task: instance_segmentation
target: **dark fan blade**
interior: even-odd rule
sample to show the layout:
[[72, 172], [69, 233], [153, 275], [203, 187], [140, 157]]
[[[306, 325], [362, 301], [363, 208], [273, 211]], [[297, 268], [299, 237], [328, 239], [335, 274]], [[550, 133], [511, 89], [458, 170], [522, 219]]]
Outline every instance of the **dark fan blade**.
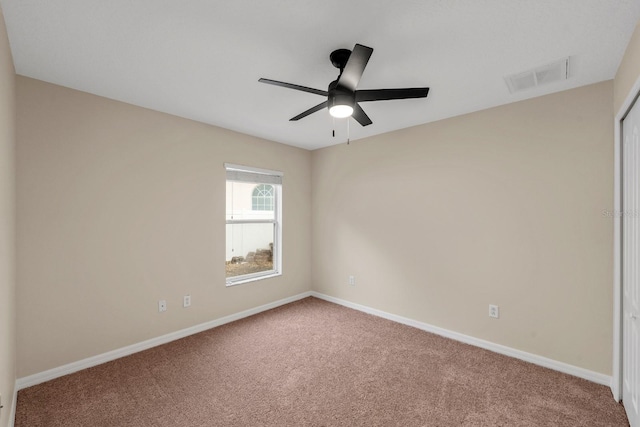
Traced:
[[366, 90], [357, 90], [355, 95], [357, 102], [361, 102], [385, 100], [416, 98], [420, 98], [427, 97], [430, 88], [405, 88], [403, 89], [388, 89]]
[[354, 107], [354, 110], [352, 116], [355, 120], [359, 122], [362, 126], [366, 126], [372, 124], [371, 120], [360, 106], [356, 103]]
[[322, 103], [315, 106], [296, 116], [290, 119], [290, 121], [296, 121], [309, 115], [322, 109], [327, 107], [328, 102], [326, 101]]
[[319, 95], [324, 96], [328, 96], [328, 91], [320, 90], [303, 86], [268, 79], [260, 78], [259, 82], [265, 83], [292, 89], [302, 91]]
[[358, 84], [361, 78], [365, 68], [374, 49], [358, 44], [357, 43], [352, 51], [339, 79], [337, 85], [348, 89], [351, 91], [355, 91]]

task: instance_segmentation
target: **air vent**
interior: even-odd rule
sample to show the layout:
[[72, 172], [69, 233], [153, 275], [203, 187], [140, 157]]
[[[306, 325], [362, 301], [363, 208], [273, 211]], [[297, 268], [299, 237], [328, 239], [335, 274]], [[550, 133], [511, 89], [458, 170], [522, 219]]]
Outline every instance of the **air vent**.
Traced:
[[524, 72], [504, 77], [511, 93], [523, 91], [542, 85], [568, 79], [569, 75], [569, 57], [561, 60]]

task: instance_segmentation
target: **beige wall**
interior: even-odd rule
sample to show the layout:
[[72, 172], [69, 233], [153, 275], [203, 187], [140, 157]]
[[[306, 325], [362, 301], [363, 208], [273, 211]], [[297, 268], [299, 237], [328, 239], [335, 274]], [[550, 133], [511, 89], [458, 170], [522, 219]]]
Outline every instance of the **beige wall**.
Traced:
[[[19, 378], [310, 290], [310, 152], [22, 77], [17, 77], [17, 88], [18, 336]], [[283, 276], [226, 288], [225, 283], [225, 162], [283, 171]], [[192, 307], [182, 309], [182, 295], [192, 294]], [[158, 313], [157, 300], [167, 299], [168, 312]]]
[[614, 82], [614, 113], [617, 114], [623, 103], [636, 81], [640, 76], [640, 20], [628, 45], [624, 56], [618, 69]]
[[[613, 168], [612, 85], [610, 81], [394, 132], [316, 151], [312, 154], [312, 220], [313, 289], [319, 292], [605, 374], [611, 374], [612, 332], [612, 219], [602, 213], [613, 208]], [[488, 318], [488, 304], [499, 304], [502, 317], [498, 320]], [[356, 287], [348, 286], [348, 275], [355, 275]]]
[[0, 426], [8, 426], [11, 404], [16, 376], [15, 359], [16, 338], [15, 313], [15, 232], [14, 225], [15, 203], [15, 157], [14, 153], [15, 139], [14, 133], [15, 121], [15, 101], [14, 88], [15, 74], [3, 16], [0, 9], [0, 391], [4, 408], [0, 414]]

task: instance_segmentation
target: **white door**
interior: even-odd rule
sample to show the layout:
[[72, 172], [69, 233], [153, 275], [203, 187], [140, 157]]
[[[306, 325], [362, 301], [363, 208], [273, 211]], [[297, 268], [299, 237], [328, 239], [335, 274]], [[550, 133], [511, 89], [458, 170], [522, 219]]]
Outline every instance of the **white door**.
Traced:
[[622, 132], [623, 143], [622, 152], [623, 171], [622, 181], [623, 195], [622, 200], [623, 206], [622, 229], [622, 298], [623, 319], [622, 324], [622, 339], [623, 373], [622, 377], [623, 403], [632, 427], [640, 427], [640, 269], [640, 125], [640, 101], [637, 101], [624, 120]]

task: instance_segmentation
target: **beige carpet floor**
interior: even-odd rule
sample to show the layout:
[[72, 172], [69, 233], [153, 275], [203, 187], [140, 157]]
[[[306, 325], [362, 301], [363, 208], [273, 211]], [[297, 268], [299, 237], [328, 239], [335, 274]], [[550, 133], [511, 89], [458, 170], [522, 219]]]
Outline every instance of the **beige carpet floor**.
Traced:
[[607, 387], [454, 341], [314, 298], [303, 300], [158, 347], [32, 387], [18, 392], [16, 427], [59, 426], [420, 426], [628, 426], [623, 407], [614, 401]]

